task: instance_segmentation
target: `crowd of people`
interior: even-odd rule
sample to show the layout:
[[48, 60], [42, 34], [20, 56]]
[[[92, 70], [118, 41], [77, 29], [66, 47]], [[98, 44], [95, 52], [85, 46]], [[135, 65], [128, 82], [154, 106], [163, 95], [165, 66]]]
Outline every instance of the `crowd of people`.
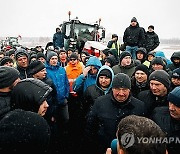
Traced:
[[[143, 154], [147, 153], [156, 154], [163, 154], [167, 153], [172, 154], [180, 153], [180, 56], [180, 51], [174, 52], [169, 61], [164, 55], [163, 51], [154, 51], [160, 42], [158, 36], [154, 31], [154, 26], [150, 25], [147, 32], [140, 26], [135, 17], [133, 17], [130, 26], [125, 30], [123, 38], [123, 47], [118, 42], [118, 36], [113, 33], [112, 38], [107, 44], [107, 48], [101, 51], [99, 57], [90, 54], [86, 51], [79, 51], [71, 48], [65, 50], [61, 40], [68, 38], [65, 34], [60, 40], [59, 47], [56, 38], [57, 34], [54, 37], [52, 47], [44, 49], [40, 46], [31, 49], [18, 47], [0, 51], [0, 153], [32, 153], [34, 152], [52, 154], [59, 153], [67, 154], [72, 153], [79, 153], [110, 154], [114, 152], [110, 147], [112, 141], [117, 138], [116, 149], [118, 154]], [[135, 137], [165, 137], [175, 139], [170, 143], [140, 143], [135, 139], [134, 144], [128, 147], [124, 145], [122, 138], [125, 133], [133, 133]], [[57, 33], [60, 33], [60, 29], [56, 29]], [[179, 139], [177, 144], [175, 138]]]

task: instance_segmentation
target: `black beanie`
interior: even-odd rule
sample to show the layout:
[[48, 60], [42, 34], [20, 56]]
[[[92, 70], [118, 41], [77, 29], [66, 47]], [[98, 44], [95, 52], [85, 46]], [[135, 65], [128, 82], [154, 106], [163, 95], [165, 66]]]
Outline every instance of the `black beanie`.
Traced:
[[123, 73], [119, 73], [115, 75], [113, 79], [112, 86], [112, 88], [124, 88], [131, 89], [131, 81], [129, 76]]
[[31, 78], [27, 78], [22, 80], [13, 88], [11, 95], [12, 101], [12, 108], [16, 108], [15, 109], [19, 108], [27, 111], [38, 112], [40, 106], [43, 102], [43, 101], [47, 99], [48, 96], [52, 90], [52, 88], [48, 85], [42, 81], [38, 79]]
[[53, 56], [58, 56], [58, 54], [56, 52], [52, 51], [48, 51], [47, 54], [47, 61], [48, 63]]
[[51, 135], [50, 128], [48, 124], [44, 118], [40, 116], [36, 113], [19, 109], [17, 109], [7, 113], [0, 121], [0, 153], [12, 153], [10, 154], [18, 153], [16, 154], [23, 153], [33, 153], [37, 152], [43, 154], [46, 150], [47, 152], [47, 147], [49, 146], [50, 136]]
[[37, 55], [37, 60], [42, 57], [46, 60], [46, 57], [44, 53], [40, 52], [38, 52]]
[[170, 86], [171, 81], [170, 83], [170, 78], [168, 73], [166, 71], [162, 70], [156, 70], [152, 72], [149, 77], [149, 81], [154, 80], [158, 81], [164, 85], [168, 90]]
[[136, 16], [135, 18], [134, 16], [131, 20], [131, 22], [137, 22]]
[[18, 70], [12, 67], [6, 66], [0, 66], [0, 88], [4, 88], [8, 87], [12, 85], [16, 79], [18, 79], [20, 74]]
[[179, 86], [175, 88], [168, 94], [168, 101], [172, 103], [176, 106], [180, 108], [180, 86]]
[[121, 65], [121, 62], [124, 57], [129, 56], [132, 58], [132, 56], [130, 52], [126, 51], [125, 51], [121, 53], [120, 56], [119, 61]]
[[112, 77], [112, 72], [111, 74], [110, 70], [106, 69], [104, 69], [99, 72], [98, 77], [103, 76], [105, 76], [111, 79]]
[[78, 55], [74, 53], [72, 53], [69, 58], [69, 59], [74, 58], [74, 59], [78, 59]]
[[160, 57], [156, 57], [151, 61], [151, 65], [155, 64], [159, 64], [163, 66], [164, 68], [166, 65], [166, 63], [162, 60], [164, 59]]
[[36, 74], [37, 73], [46, 67], [45, 66], [41, 61], [40, 61], [36, 60], [32, 62], [29, 66], [29, 74], [32, 75]]
[[135, 69], [135, 72], [139, 70], [143, 71], [148, 77], [149, 75], [149, 70], [147, 66], [143, 64], [138, 65]]
[[149, 28], [147, 29], [152, 28], [154, 31], [154, 27], [155, 26], [151, 25], [147, 27]]
[[0, 66], [5, 66], [3, 65], [7, 62], [11, 62], [14, 63], [12, 59], [13, 58], [11, 58], [8, 56], [4, 56], [0, 61]]
[[28, 59], [29, 57], [29, 56], [26, 50], [21, 48], [15, 51], [15, 57], [16, 61], [19, 57], [26, 56]]

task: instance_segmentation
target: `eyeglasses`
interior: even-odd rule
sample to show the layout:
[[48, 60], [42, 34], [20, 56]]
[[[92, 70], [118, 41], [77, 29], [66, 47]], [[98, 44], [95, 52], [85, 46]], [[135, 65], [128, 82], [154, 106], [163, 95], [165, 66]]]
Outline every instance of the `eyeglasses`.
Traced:
[[75, 61], [76, 59], [75, 58], [71, 58], [70, 61]]

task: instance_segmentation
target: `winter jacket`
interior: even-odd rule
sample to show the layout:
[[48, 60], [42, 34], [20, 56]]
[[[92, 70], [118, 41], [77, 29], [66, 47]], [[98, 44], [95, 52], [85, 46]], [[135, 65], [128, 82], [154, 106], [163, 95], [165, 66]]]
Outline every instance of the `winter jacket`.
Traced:
[[159, 37], [158, 36], [154, 31], [152, 32], [147, 31], [146, 34], [146, 41], [145, 45], [146, 43], [145, 47], [148, 53], [149, 52], [153, 50], [159, 46], [160, 42], [159, 41]]
[[59, 105], [64, 105], [68, 102], [64, 101], [68, 98], [69, 94], [69, 84], [65, 69], [63, 67], [59, 66], [59, 62], [56, 66], [53, 66], [48, 63], [45, 64], [45, 65], [47, 73], [47, 77], [51, 79], [53, 82], [55, 86], [57, 94], [56, 99], [57, 97], [57, 101]]
[[113, 70], [115, 75], [119, 73], [124, 73], [127, 74], [131, 79], [131, 77], [133, 74], [135, 70], [135, 66], [136, 67], [134, 63], [134, 61], [132, 61], [132, 63], [130, 65], [126, 66], [122, 66], [119, 64], [112, 67]]
[[11, 110], [10, 100], [11, 94], [10, 92], [0, 92], [0, 119], [7, 113]]
[[86, 140], [90, 143], [87, 145], [91, 146], [87, 150], [92, 149], [96, 150], [92, 153], [98, 153], [100, 154], [105, 153], [106, 149], [110, 146], [111, 142], [116, 136], [117, 126], [121, 119], [129, 115], [136, 115], [143, 116], [145, 111], [144, 108], [144, 103], [141, 101], [137, 99], [132, 96], [129, 96], [129, 97], [125, 102], [121, 103], [116, 101], [113, 96], [112, 91], [111, 93], [97, 98], [89, 114], [87, 122], [87, 126], [85, 130], [85, 136]]
[[125, 33], [124, 31], [123, 41], [125, 45], [133, 47], [134, 46], [143, 47], [145, 42], [145, 34], [143, 29], [137, 24], [136, 26], [131, 26], [130, 24], [130, 26], [126, 28]]
[[[89, 86], [86, 90], [84, 94], [84, 100], [86, 101], [83, 101], [83, 109], [85, 113], [86, 111], [86, 113], [90, 111], [90, 110], [94, 104], [95, 100], [100, 96], [108, 94], [111, 90], [112, 86], [112, 81], [114, 77], [114, 73], [111, 68], [105, 65], [104, 65], [99, 69], [96, 79], [96, 83], [93, 85]], [[99, 85], [99, 73], [103, 70], [106, 69], [110, 70], [111, 74], [112, 74], [111, 81], [110, 85], [109, 86], [105, 91], [102, 89], [101, 88]]]
[[[153, 112], [152, 117], [151, 117], [153, 121], [155, 121], [160, 127], [167, 135], [168, 139], [169, 138], [173, 137], [173, 139], [178, 138], [180, 139], [180, 120], [176, 120], [173, 118], [171, 116], [169, 112], [169, 111], [168, 107], [157, 107]], [[179, 154], [180, 152], [180, 147], [179, 145], [180, 143], [176, 143], [171, 140], [172, 143], [167, 144], [167, 146], [168, 154]]]
[[133, 75], [131, 82], [131, 92], [134, 97], [137, 98], [138, 94], [142, 91], [148, 90], [149, 88], [149, 84], [150, 83], [146, 82], [142, 84], [138, 83]]
[[176, 52], [174, 52], [171, 57], [171, 59], [172, 63], [167, 65], [167, 66], [168, 71], [173, 71], [175, 69], [180, 67], [180, 63], [178, 63], [178, 64], [174, 62], [174, 60], [175, 58], [180, 59], [180, 51]]
[[[96, 80], [96, 76], [98, 75], [91, 75], [89, 72], [88, 74], [85, 78], [83, 74], [82, 74], [78, 77], [74, 83], [73, 88], [74, 91], [77, 92], [81, 91], [85, 92], [86, 88], [90, 86], [91, 85], [95, 84]], [[86, 68], [88, 66], [94, 66], [99, 70], [102, 65], [100, 60], [97, 57], [93, 56], [94, 57], [90, 57], [86, 64]]]
[[150, 117], [151, 115], [153, 110], [157, 107], [164, 106], [168, 106], [168, 104], [167, 95], [166, 95], [162, 97], [153, 95], [153, 94], [150, 90], [147, 90], [140, 92], [137, 97], [137, 98], [145, 103], [145, 107], [147, 110], [147, 115], [145, 116]]
[[56, 47], [63, 48], [64, 46], [64, 39], [68, 39], [70, 37], [67, 37], [64, 33], [60, 32], [58, 32], [54, 34], [53, 37], [53, 43], [54, 49]]

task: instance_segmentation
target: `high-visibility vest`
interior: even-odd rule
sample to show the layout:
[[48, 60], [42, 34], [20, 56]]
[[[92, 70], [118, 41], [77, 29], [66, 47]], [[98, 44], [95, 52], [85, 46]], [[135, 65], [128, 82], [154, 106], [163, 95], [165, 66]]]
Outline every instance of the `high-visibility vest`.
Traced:
[[115, 43], [113, 43], [111, 48], [113, 49], [117, 49], [117, 53], [118, 51], [118, 57], [120, 54], [120, 44], [117, 40], [117, 48], [116, 47]]

